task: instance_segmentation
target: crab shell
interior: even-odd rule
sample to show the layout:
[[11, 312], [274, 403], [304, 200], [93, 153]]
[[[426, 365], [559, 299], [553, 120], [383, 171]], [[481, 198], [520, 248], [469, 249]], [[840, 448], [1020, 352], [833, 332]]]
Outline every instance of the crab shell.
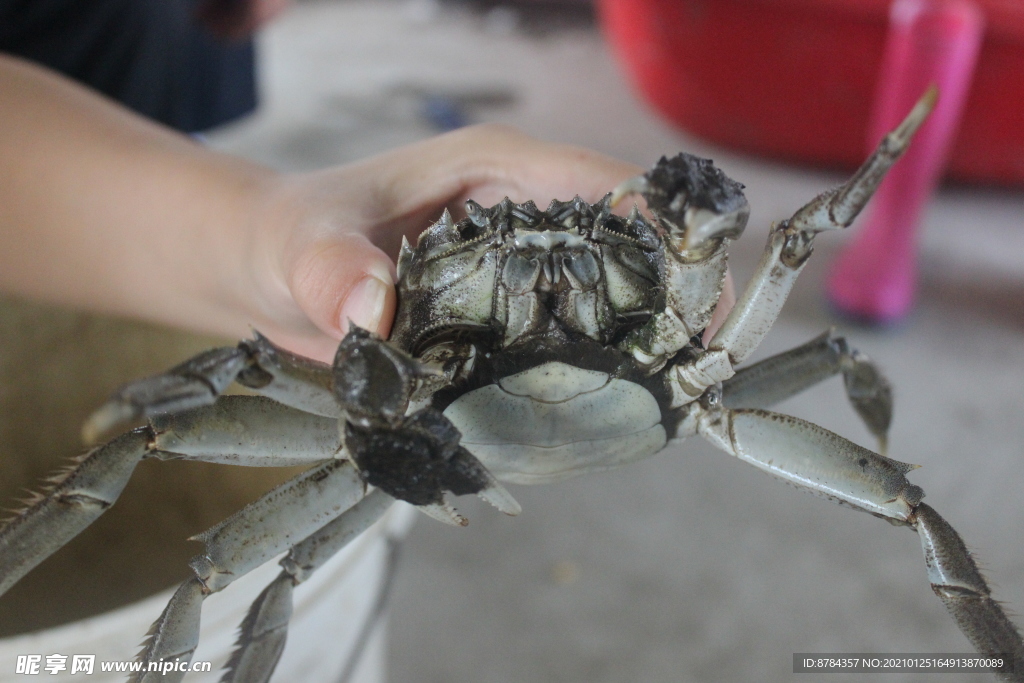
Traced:
[[[726, 267], [725, 240], [717, 240], [712, 249], [686, 261], [667, 244], [673, 235], [650, 224], [635, 210], [626, 218], [610, 212], [610, 196], [593, 206], [578, 198], [568, 202], [554, 202], [543, 212], [532, 203], [514, 204], [507, 199], [489, 210], [469, 201], [467, 218], [455, 223], [447, 212], [420, 236], [415, 251], [405, 242], [399, 259], [399, 307], [391, 341], [418, 358], [449, 360], [451, 385], [434, 394], [422, 390], [419, 397], [443, 412], [461, 433], [461, 443], [500, 480], [516, 483], [544, 483], [625, 464], [658, 452], [674, 435], [678, 418], [669, 408], [671, 398], [662, 378], [637, 362], [625, 341], [666, 305], [666, 288], [688, 329], [698, 335], [709, 322], [722, 288]], [[683, 352], [697, 353], [696, 341], [687, 339]], [[705, 209], [697, 216], [705, 221], [721, 217]], [[741, 201], [742, 217], [732, 219], [746, 221], [746, 200]]]

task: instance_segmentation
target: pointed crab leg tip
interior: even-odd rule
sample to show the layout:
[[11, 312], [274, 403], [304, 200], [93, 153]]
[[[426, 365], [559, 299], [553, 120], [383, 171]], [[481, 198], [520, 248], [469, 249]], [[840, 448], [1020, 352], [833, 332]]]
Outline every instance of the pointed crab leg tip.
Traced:
[[914, 106], [899, 126], [896, 132], [902, 138], [908, 138], [914, 135], [933, 111], [938, 101], [939, 95], [938, 85], [932, 84]]
[[263, 334], [256, 328], [251, 325], [249, 326], [253, 341], [254, 341], [262, 345], [268, 345], [273, 346], [273, 344], [267, 336]]
[[100, 436], [104, 430], [93, 424], [90, 418], [83, 424], [80, 433], [80, 440], [82, 444], [87, 447], [95, 446], [98, 443]]
[[449, 504], [444, 503], [442, 504], [433, 504], [418, 506], [415, 508], [424, 514], [436, 520], [449, 525], [459, 527], [466, 527], [469, 523], [468, 519], [461, 515]]
[[496, 483], [491, 486], [477, 493], [478, 497], [490, 504], [504, 514], [511, 516], [518, 516], [522, 511], [521, 505], [515, 499], [504, 487]]
[[937, 83], [932, 83], [927, 90], [921, 99], [920, 102], [923, 106], [927, 108], [929, 112], [933, 110], [939, 99], [939, 89]]
[[632, 194], [640, 194], [649, 188], [648, 181], [644, 175], [639, 175], [624, 181], [614, 188], [610, 194], [609, 203], [610, 207], [615, 207], [625, 197]]
[[131, 421], [140, 416], [132, 406], [116, 401], [110, 401], [102, 406], [90, 415], [83, 424], [81, 430], [81, 437], [84, 444], [88, 446], [96, 445], [104, 434], [118, 425]]

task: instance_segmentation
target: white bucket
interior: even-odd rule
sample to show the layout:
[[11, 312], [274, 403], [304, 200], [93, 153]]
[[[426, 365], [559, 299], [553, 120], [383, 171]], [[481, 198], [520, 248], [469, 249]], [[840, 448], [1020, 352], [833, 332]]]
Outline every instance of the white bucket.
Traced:
[[[173, 551], [172, 544], [213, 524], [282, 481], [278, 471], [180, 463], [141, 463], [120, 500], [85, 535], [106, 524], [105, 531], [78, 545], [82, 552], [65, 553], [57, 570], [40, 567], [55, 582], [130, 565], [131, 573], [112, 573], [95, 581], [69, 580], [65, 586], [37, 582], [16, 600], [9, 600], [24, 584], [13, 589], [0, 609], [20, 611], [0, 614], [8, 634], [20, 624], [40, 624], [41, 630], [0, 638], [0, 683], [40, 680], [125, 681], [126, 673], [100, 672], [101, 662], [133, 662], [147, 631], [169, 601], [173, 588], [127, 605], [110, 608], [171, 580], [168, 565], [184, 568], [181, 547]], [[26, 489], [38, 490], [41, 478], [67, 464], [67, 458], [81, 452], [79, 425], [119, 384], [162, 371], [205, 349], [234, 342], [201, 337], [149, 325], [48, 307], [0, 297], [0, 508], [11, 508]], [[274, 680], [337, 683], [376, 599], [386, 572], [387, 538], [402, 536], [416, 514], [408, 505], [394, 505], [383, 519], [354, 540], [294, 591], [295, 608], [287, 643]], [[185, 681], [217, 682], [234, 645], [238, 627], [253, 600], [281, 571], [273, 560], [204, 601], [200, 645], [192, 660], [212, 662], [211, 673], [187, 673]], [[353, 682], [380, 683], [384, 680], [384, 624], [379, 624], [363, 654]], [[83, 591], [81, 604], [109, 610], [87, 618], [77, 618], [86, 611], [68, 610], [76, 621], [61, 620], [70, 585]], [[95, 655], [94, 674], [70, 674], [73, 655]], [[16, 674], [19, 656], [40, 655], [39, 675]], [[65, 655], [67, 669], [52, 675], [45, 670], [47, 655]], [[117, 543], [124, 538], [149, 539], [143, 543]], [[97, 592], [117, 593], [122, 587], [126, 594], [96, 597]], [[19, 612], [40, 605], [39, 615]], [[121, 518], [111, 526], [111, 514]], [[203, 509], [209, 500], [219, 504]]]
[[[284, 651], [273, 680], [337, 683], [353, 655], [359, 658], [350, 683], [382, 683], [385, 679], [385, 630], [383, 620], [379, 620], [364, 648], [359, 648], [360, 633], [372, 617], [387, 572], [388, 540], [402, 538], [415, 518], [415, 510], [401, 503], [392, 506], [380, 521], [357, 538], [295, 589], [293, 614]], [[104, 682], [125, 681], [126, 672], [101, 672], [102, 662], [131, 662], [139, 650], [142, 639], [173, 593], [173, 588], [146, 599], [106, 613], [42, 631], [0, 639], [0, 683], [20, 683], [35, 679]], [[186, 681], [197, 683], [217, 683], [234, 646], [238, 627], [252, 602], [281, 571], [277, 563], [269, 562], [204, 600], [200, 643], [192, 662], [212, 662], [211, 672], [186, 673]], [[94, 674], [71, 673], [72, 655], [95, 655]], [[16, 673], [19, 656], [40, 655], [38, 677]], [[46, 672], [47, 655], [66, 655], [66, 669], [55, 674]]]

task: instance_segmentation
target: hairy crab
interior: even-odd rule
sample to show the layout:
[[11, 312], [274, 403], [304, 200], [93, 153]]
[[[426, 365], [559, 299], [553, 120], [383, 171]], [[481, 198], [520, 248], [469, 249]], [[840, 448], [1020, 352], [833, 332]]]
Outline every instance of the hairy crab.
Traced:
[[[265, 467], [306, 464], [311, 468], [196, 538], [207, 548], [190, 563], [195, 576], [182, 584], [156, 623], [141, 657], [146, 662], [189, 660], [197, 645], [200, 609], [204, 597], [284, 551], [283, 571], [252, 606], [224, 681], [268, 681], [285, 644], [293, 589], [399, 498], [446, 524], [465, 525], [445, 495], [477, 494], [511, 516], [521, 508], [501, 483], [545, 483], [615, 467], [652, 455], [673, 441], [698, 434], [731, 455], [813, 493], [913, 529], [920, 535], [931, 585], [979, 653], [1012, 653], [1020, 673], [1001, 674], [1008, 680], [1024, 680], [1024, 650], [1019, 633], [993, 598], [960, 537], [923, 499], [924, 492], [904, 477], [911, 468], [804, 421], [763, 408], [837, 373], [843, 375], [848, 397], [884, 451], [892, 406], [889, 385], [870, 360], [830, 333], [752, 366], [740, 368], [769, 330], [810, 254], [816, 233], [850, 225], [935, 103], [930, 92], [845, 185], [822, 194], [772, 229], [759, 269], [720, 329], [705, 344], [702, 338], [723, 289], [728, 243], [742, 234], [749, 212], [741, 187], [706, 160], [683, 153], [624, 184], [594, 205], [577, 198], [541, 210], [532, 203], [467, 204], [467, 218], [456, 222], [446, 213], [398, 256], [400, 309], [388, 341], [354, 327], [341, 343], [332, 367], [296, 356], [259, 337], [200, 355], [167, 372], [123, 387], [86, 424], [93, 435], [142, 416], [149, 423], [96, 448], [0, 530], [0, 594], [113, 505], [141, 458], [173, 458]], [[643, 196], [653, 221], [635, 209], [626, 218], [611, 212], [617, 201], [634, 192]], [[235, 381], [262, 396], [220, 396]]]

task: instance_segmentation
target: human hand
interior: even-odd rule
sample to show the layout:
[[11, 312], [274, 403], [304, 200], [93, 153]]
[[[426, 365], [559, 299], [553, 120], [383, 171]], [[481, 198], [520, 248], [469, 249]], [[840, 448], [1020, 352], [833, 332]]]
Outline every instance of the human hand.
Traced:
[[447, 208], [460, 217], [467, 197], [489, 205], [507, 196], [516, 201], [582, 198], [592, 202], [641, 169], [579, 148], [541, 142], [503, 126], [483, 126], [464, 129], [351, 165], [313, 173], [288, 176], [204, 146], [143, 119], [38, 66], [0, 55], [0, 90], [12, 95], [0, 118], [0, 291], [68, 306], [138, 318], [227, 337], [243, 336], [252, 326], [297, 352], [328, 361], [351, 320], [386, 336], [395, 310], [394, 259], [403, 234], [414, 238]]
[[[518, 202], [532, 199], [543, 207], [551, 198], [568, 199], [578, 194], [593, 203], [621, 181], [642, 171], [638, 167], [579, 148], [542, 142], [508, 127], [488, 125], [463, 129], [347, 166], [279, 179], [267, 199], [250, 254], [254, 325], [278, 343], [307, 356], [329, 361], [350, 321], [386, 337], [396, 308], [394, 259], [404, 234], [413, 239], [447, 208], [457, 217], [463, 214], [463, 202], [470, 197], [487, 206], [507, 196]], [[720, 324], [721, 312], [712, 325]]]

